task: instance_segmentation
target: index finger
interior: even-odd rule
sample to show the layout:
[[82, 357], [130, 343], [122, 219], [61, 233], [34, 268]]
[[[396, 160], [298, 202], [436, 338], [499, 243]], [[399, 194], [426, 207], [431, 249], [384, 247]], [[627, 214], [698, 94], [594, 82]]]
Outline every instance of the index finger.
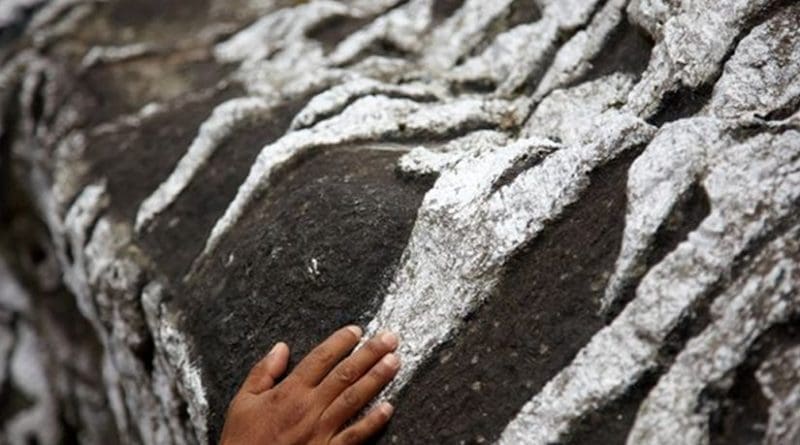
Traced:
[[338, 330], [310, 352], [296, 367], [291, 376], [308, 385], [315, 386], [328, 374], [333, 367], [349, 354], [352, 349], [357, 345], [362, 335], [362, 331], [359, 327], [351, 325]]
[[357, 381], [387, 354], [395, 350], [398, 345], [398, 338], [393, 333], [384, 332], [366, 342], [361, 348], [339, 363], [322, 381], [316, 390], [322, 400], [326, 403], [330, 403], [346, 389]]

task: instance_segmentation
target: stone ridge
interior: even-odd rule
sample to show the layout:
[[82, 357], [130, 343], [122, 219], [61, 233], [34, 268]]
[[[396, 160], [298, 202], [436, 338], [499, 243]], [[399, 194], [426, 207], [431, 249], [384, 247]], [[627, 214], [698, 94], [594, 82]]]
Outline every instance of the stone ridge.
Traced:
[[[399, 415], [378, 443], [578, 443], [595, 427], [609, 443], [728, 443], [745, 429], [755, 443], [776, 444], [798, 441], [798, 338], [789, 327], [800, 318], [797, 238], [800, 219], [800, 5], [788, 0], [352, 0], [138, 0], [18, 0], [0, 5], [0, 182], [22, 188], [31, 198], [30, 211], [0, 194], [0, 241], [22, 246], [36, 238], [29, 256], [0, 252], [0, 387], [0, 443], [104, 443], [102, 431], [131, 444], [205, 444], [217, 441], [226, 407], [246, 369], [276, 340], [291, 341], [294, 361], [341, 323], [361, 323], [370, 335], [387, 327], [401, 335], [402, 372], [380, 397], [395, 401]], [[19, 363], [65, 363], [57, 348], [81, 352], [81, 374], [95, 380], [95, 391], [79, 390], [67, 372], [25, 376]], [[85, 325], [82, 335], [57, 342], [54, 304], [35, 291], [58, 288]], [[45, 236], [18, 238], [15, 215], [36, 214]], [[49, 419], [49, 428], [37, 429], [32, 419]], [[50, 320], [35, 330], [30, 319]]]

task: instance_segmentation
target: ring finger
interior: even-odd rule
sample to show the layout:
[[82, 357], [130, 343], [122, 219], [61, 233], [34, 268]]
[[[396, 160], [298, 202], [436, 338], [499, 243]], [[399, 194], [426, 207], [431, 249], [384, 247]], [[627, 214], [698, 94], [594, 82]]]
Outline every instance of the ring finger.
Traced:
[[399, 358], [394, 354], [388, 354], [376, 364], [360, 379], [354, 384], [342, 392], [325, 411], [322, 416], [323, 423], [337, 430], [366, 406], [395, 376], [400, 366]]

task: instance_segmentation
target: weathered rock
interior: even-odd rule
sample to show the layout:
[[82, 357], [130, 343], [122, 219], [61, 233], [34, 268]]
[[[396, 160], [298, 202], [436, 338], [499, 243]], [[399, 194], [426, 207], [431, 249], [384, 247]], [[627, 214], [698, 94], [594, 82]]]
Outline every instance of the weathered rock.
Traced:
[[[289, 341], [294, 361], [333, 329], [347, 322], [361, 323], [370, 334], [387, 327], [401, 335], [401, 375], [380, 395], [397, 403], [397, 414], [380, 443], [793, 443], [800, 434], [798, 365], [800, 181], [800, 7], [793, 1], [569, 0], [251, 1], [20, 0], [0, 8], [0, 33], [13, 28], [13, 39], [0, 34], [0, 204], [8, 265], [0, 264], [0, 399], [0, 434], [11, 443], [54, 444], [69, 436], [87, 443], [205, 444], [217, 441], [227, 404], [249, 367], [277, 340]], [[38, 231], [19, 232], [16, 215], [43, 222]], [[22, 189], [32, 198], [32, 208], [15, 205]]]

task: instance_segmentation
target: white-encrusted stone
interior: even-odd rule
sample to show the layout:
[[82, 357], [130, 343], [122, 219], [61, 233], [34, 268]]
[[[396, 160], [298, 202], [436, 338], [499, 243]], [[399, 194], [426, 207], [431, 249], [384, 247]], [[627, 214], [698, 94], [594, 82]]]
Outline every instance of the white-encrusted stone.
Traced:
[[524, 137], [539, 136], [555, 140], [568, 144], [589, 143], [594, 136], [589, 130], [594, 126], [598, 117], [606, 111], [621, 107], [625, 103], [628, 94], [634, 83], [633, 77], [618, 73], [589, 82], [583, 83], [572, 88], [554, 91], [538, 104], [535, 110], [524, 126], [522, 133]]
[[169, 177], [147, 198], [142, 202], [136, 215], [135, 230], [139, 231], [156, 216], [173, 203], [178, 196], [189, 184], [198, 172], [208, 161], [220, 145], [238, 129], [249, 123], [265, 119], [272, 107], [270, 103], [264, 99], [251, 97], [230, 100], [216, 107], [209, 118], [202, 124], [196, 137]]
[[246, 207], [257, 193], [267, 187], [274, 171], [301, 154], [313, 148], [389, 138], [399, 139], [414, 136], [422, 133], [447, 135], [464, 129], [489, 125], [499, 127], [517, 125], [521, 117], [520, 107], [516, 104], [499, 100], [467, 99], [447, 103], [421, 104], [405, 99], [395, 99], [379, 96], [367, 96], [350, 105], [340, 114], [313, 127], [289, 133], [274, 143], [264, 147], [254, 163], [246, 180], [240, 187], [235, 198], [215, 225], [206, 243], [204, 254], [208, 254], [216, 248], [222, 236], [236, 224], [243, 214]]
[[453, 67], [459, 59], [478, 44], [490, 23], [503, 15], [514, 0], [500, 0], [488, 2], [483, 0], [466, 0], [460, 9], [432, 32], [429, 38], [428, 48], [423, 57], [423, 64], [435, 71], [443, 71]]
[[316, 96], [297, 114], [291, 125], [291, 129], [295, 130], [309, 127], [326, 118], [334, 116], [361, 97], [372, 95], [379, 95], [397, 98], [404, 98], [423, 102], [441, 98], [447, 94], [443, 88], [425, 84], [414, 84], [396, 85], [380, 82], [366, 78], [360, 78], [333, 87]]
[[481, 148], [509, 145], [509, 137], [503, 133], [490, 130], [483, 130], [471, 133], [463, 137], [454, 140], [440, 147], [432, 146], [418, 146], [411, 150], [399, 160], [398, 166], [403, 172], [416, 175], [422, 175], [437, 174], [451, 167], [464, 157], [481, 152]]
[[611, 0], [604, 4], [585, 29], [578, 32], [566, 43], [559, 49], [551, 65], [544, 74], [534, 93], [535, 98], [545, 97], [549, 92], [578, 80], [592, 69], [591, 61], [601, 53], [613, 32], [621, 25], [624, 18], [624, 10], [627, 0]]
[[401, 50], [411, 53], [416, 53], [422, 50], [424, 43], [424, 34], [430, 26], [433, 0], [411, 0], [405, 5], [401, 6], [385, 15], [379, 17], [361, 30], [354, 33], [339, 44], [329, 57], [331, 65], [338, 66], [348, 64], [373, 45], [385, 42], [389, 42]]
[[800, 105], [800, 29], [796, 26], [800, 21], [800, 4], [795, 3], [766, 22], [754, 28], [752, 32], [740, 42], [731, 58], [726, 64], [721, 77], [716, 84], [710, 101], [706, 109], [709, 114], [723, 118], [766, 118], [772, 113], [783, 110], [788, 112]]
[[[789, 443], [797, 443], [800, 439], [800, 410], [797, 409], [800, 404], [800, 388], [798, 384], [800, 368], [800, 347], [795, 346], [786, 348], [780, 347], [768, 357], [756, 372], [756, 377], [766, 398], [771, 402], [769, 410], [769, 418], [764, 444], [769, 445], [779, 445]], [[795, 292], [795, 299], [799, 292]], [[795, 259], [795, 268], [798, 263]], [[796, 237], [791, 241], [797, 241]]]
[[[799, 225], [767, 246], [759, 256], [752, 261], [752, 267], [715, 300], [711, 310], [712, 320], [707, 328], [689, 342], [642, 404], [628, 438], [628, 445], [643, 443], [654, 444], [707, 444], [709, 440], [709, 410], [702, 405], [701, 392], [730, 388], [729, 375], [746, 359], [752, 343], [771, 326], [788, 322], [790, 318], [800, 314], [800, 245], [798, 241]], [[773, 427], [792, 425], [787, 419], [778, 419], [780, 411], [786, 412], [788, 407], [780, 408], [780, 401], [776, 400], [778, 406], [774, 406], [775, 415]], [[777, 394], [771, 393], [771, 399], [780, 398]], [[796, 411], [797, 404], [790, 410]]]
[[663, 27], [663, 36], [658, 41], [653, 50], [650, 62], [640, 81], [630, 93], [627, 109], [632, 112], [649, 117], [658, 111], [666, 95], [682, 88], [697, 89], [713, 80], [722, 70], [721, 64], [749, 20], [771, 5], [775, 0], [701, 0], [688, 3], [667, 20]]
[[313, 2], [279, 10], [265, 16], [224, 42], [217, 45], [214, 52], [217, 59], [226, 62], [237, 62], [245, 60], [256, 60], [269, 57], [275, 52], [297, 41], [306, 42], [305, 32], [324, 20], [337, 16], [346, 15], [350, 12], [349, 8], [341, 3], [328, 0], [318, 0]]
[[[654, 189], [661, 182], [689, 176], [699, 167], [698, 179], [707, 192], [711, 205], [711, 213], [693, 233], [661, 262], [647, 273], [636, 291], [636, 296], [610, 325], [598, 332], [567, 367], [560, 372], [526, 405], [504, 431], [501, 443], [541, 443], [558, 441], [582, 415], [599, 408], [622, 395], [649, 370], [655, 368], [658, 351], [665, 338], [701, 299], [706, 298], [716, 284], [728, 277], [736, 261], [756, 239], [766, 236], [782, 221], [796, 213], [794, 205], [800, 197], [800, 133], [796, 130], [788, 130], [780, 134], [762, 133], [744, 142], [730, 145], [718, 144], [712, 134], [704, 146], [695, 139], [685, 148], [696, 167], [687, 171], [672, 171], [668, 177], [658, 176], [636, 188]], [[686, 131], [691, 122], [666, 127], [642, 155], [647, 156], [649, 151], [662, 152], [663, 140]]]
[[[576, 201], [589, 184], [589, 173], [632, 147], [647, 142], [652, 136], [652, 128], [635, 118], [610, 112], [599, 119], [594, 142], [580, 145], [561, 146], [545, 139], [526, 139], [504, 146], [487, 145], [466, 151], [461, 160], [442, 173], [431, 191], [425, 196], [401, 264], [379, 310], [368, 326], [367, 333], [372, 334], [384, 328], [397, 332], [403, 338], [398, 351], [404, 364], [396, 378], [384, 392], [383, 396], [392, 396], [407, 383], [429, 352], [456, 333], [465, 316], [492, 294], [505, 261], [518, 248], [535, 237], [549, 221], [555, 220], [567, 206]], [[496, 184], [508, 170], [529, 158], [541, 160], [505, 184]]]

